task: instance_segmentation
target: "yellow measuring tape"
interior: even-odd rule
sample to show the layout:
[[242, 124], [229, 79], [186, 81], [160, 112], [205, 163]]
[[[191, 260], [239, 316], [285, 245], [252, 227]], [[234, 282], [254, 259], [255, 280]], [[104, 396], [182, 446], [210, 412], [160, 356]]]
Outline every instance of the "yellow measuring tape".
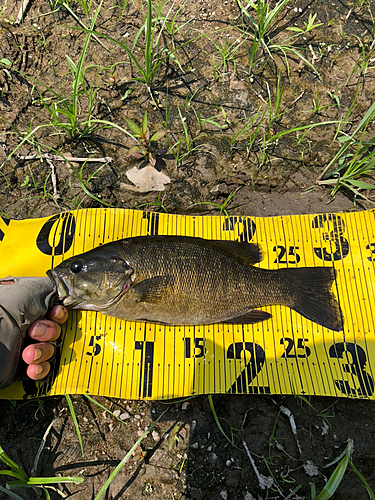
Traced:
[[61, 345], [57, 349], [50, 376], [45, 383], [17, 382], [0, 392], [0, 398], [20, 399], [24, 397], [83, 393], [129, 399], [162, 399], [209, 393], [282, 394], [324, 395], [374, 399], [375, 355], [374, 301], [375, 279], [375, 210], [357, 213], [305, 215], [262, 218], [235, 216], [185, 216], [116, 209], [90, 209], [63, 213], [48, 218], [18, 221], [0, 218], [0, 243], [1, 253], [0, 276], [40, 276], [67, 258], [113, 240], [141, 235], [181, 235], [228, 240], [250, 241], [260, 244], [264, 257], [259, 266], [269, 269], [285, 267], [334, 266], [337, 278], [334, 291], [343, 313], [344, 332], [334, 332], [308, 320], [285, 306], [263, 307], [272, 314], [272, 319], [252, 325], [235, 325], [227, 324], [173, 327], [151, 324], [127, 322], [92, 312], [72, 311], [63, 332]]

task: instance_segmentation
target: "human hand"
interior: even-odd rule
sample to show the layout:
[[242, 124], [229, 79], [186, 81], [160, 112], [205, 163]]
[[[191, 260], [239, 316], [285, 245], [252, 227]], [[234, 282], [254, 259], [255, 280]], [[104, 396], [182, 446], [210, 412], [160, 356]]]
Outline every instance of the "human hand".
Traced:
[[46, 319], [40, 319], [31, 324], [28, 330], [28, 336], [32, 339], [37, 342], [29, 345], [23, 350], [22, 355], [24, 362], [28, 364], [26, 373], [29, 378], [37, 381], [43, 379], [50, 372], [50, 364], [48, 361], [54, 354], [54, 347], [51, 343], [59, 338], [61, 331], [60, 325], [64, 323], [68, 317], [68, 311], [64, 306], [56, 305], [46, 314]]

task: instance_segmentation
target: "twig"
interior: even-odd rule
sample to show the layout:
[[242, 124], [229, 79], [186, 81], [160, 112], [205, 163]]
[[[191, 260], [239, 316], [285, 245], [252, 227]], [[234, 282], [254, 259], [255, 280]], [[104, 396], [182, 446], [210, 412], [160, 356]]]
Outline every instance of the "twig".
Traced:
[[105, 163], [109, 163], [113, 161], [113, 158], [109, 157], [96, 158], [92, 157], [86, 157], [88, 158], [80, 157], [72, 157], [68, 156], [52, 155], [48, 153], [45, 153], [40, 155], [32, 155], [20, 156], [19, 159], [24, 161], [31, 160], [41, 159], [52, 160], [64, 161], [73, 162], [88, 162]]
[[315, 53], [311, 44], [310, 43], [308, 47], [311, 52], [312, 56], [312, 65], [314, 65], [314, 61], [318, 59], [318, 57]]
[[30, 0], [23, 0], [19, 11], [17, 17], [15, 21], [15, 24], [19, 24], [23, 19], [24, 12], [26, 11], [28, 4]]
[[46, 160], [48, 164], [51, 168], [51, 178], [53, 189], [53, 198], [56, 200], [60, 198], [60, 195], [57, 189], [57, 180], [55, 167], [51, 159], [47, 158], [46, 159]]
[[302, 98], [305, 92], [304, 90], [292, 103], [292, 105], [296, 103], [298, 100]]
[[259, 473], [259, 472], [252, 457], [248, 447], [245, 441], [243, 439], [242, 443], [244, 448], [253, 468], [256, 475], [258, 479], [259, 485], [261, 489], [267, 489], [271, 488], [274, 482], [272, 477], [267, 477]]
[[291, 426], [292, 432], [295, 438], [296, 442], [299, 451], [300, 457], [302, 454], [302, 452], [300, 444], [298, 438], [297, 434], [297, 430], [295, 420], [293, 415], [289, 409], [281, 405], [280, 409], [281, 413], [282, 413], [288, 417]]

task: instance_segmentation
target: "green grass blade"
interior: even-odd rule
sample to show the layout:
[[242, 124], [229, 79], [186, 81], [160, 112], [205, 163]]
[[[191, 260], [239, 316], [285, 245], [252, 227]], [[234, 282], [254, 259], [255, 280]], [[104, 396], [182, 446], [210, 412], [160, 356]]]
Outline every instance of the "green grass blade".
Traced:
[[11, 498], [15, 500], [24, 500], [23, 498], [13, 492], [10, 491], [5, 488], [4, 487], [0, 485], [0, 491], [2, 492]]
[[132, 447], [122, 460], [116, 467], [97, 495], [94, 500], [100, 500], [110, 485], [115, 476], [119, 473], [122, 468], [130, 458], [135, 450], [139, 446], [142, 441], [152, 430], [168, 410], [165, 410], [153, 423], [142, 435]]
[[71, 395], [66, 394], [65, 396], [67, 401], [70, 412], [73, 420], [78, 438], [80, 445], [82, 457], [84, 456], [84, 454], [82, 440], [77, 419], [70, 396]]
[[50, 500], [50, 496], [48, 491], [47, 488], [43, 487], [43, 490], [45, 494], [46, 498], [46, 500]]
[[30, 488], [34, 488], [40, 486], [68, 483], [73, 484], [80, 484], [84, 482], [84, 478], [80, 477], [36, 477], [34, 478], [30, 478], [26, 481], [22, 480], [11, 481], [7, 483], [7, 487], [11, 490], [16, 489], [21, 487]]
[[375, 185], [363, 181], [352, 179], [346, 181], [351, 184], [360, 189], [366, 189], [364, 190], [371, 189], [375, 189]]
[[151, 29], [152, 21], [152, 1], [148, 0], [147, 5], [147, 16], [145, 26], [145, 62], [146, 68], [145, 72], [146, 76], [146, 84], [149, 88], [151, 83], [150, 79], [152, 59], [151, 53], [152, 49], [152, 27]]
[[145, 137], [147, 132], [147, 111], [145, 111], [145, 112], [142, 119], [142, 133], [143, 137]]
[[349, 438], [347, 447], [345, 451], [345, 455], [333, 472], [326, 484], [315, 500], [329, 500], [333, 496], [342, 480], [345, 473], [348, 465], [350, 461], [350, 456], [353, 446], [353, 441]]
[[10, 459], [1, 446], [0, 447], [0, 460], [4, 462], [6, 465], [12, 469], [12, 471], [16, 473], [18, 478], [27, 480], [29, 478], [28, 477], [24, 471], [11, 459]]
[[0, 470], [0, 475], [4, 475], [14, 477], [19, 479], [19, 473], [13, 471], [7, 470]]
[[36, 472], [39, 459], [41, 453], [45, 445], [47, 437], [50, 431], [57, 419], [54, 419], [48, 427], [44, 434], [40, 445], [36, 454], [31, 472], [31, 476], [34, 476]]
[[369, 485], [365, 478], [363, 476], [356, 468], [351, 461], [349, 461], [349, 465], [358, 477], [363, 483], [371, 500], [375, 500], [375, 495]]
[[209, 395], [208, 398], [210, 407], [216, 424], [222, 434], [229, 443], [233, 446], [235, 446], [234, 444], [231, 440], [227, 435], [222, 427], [216, 412], [213, 402], [212, 395]]
[[337, 119], [334, 121], [330, 121], [314, 123], [307, 125], [292, 128], [278, 133], [274, 135], [268, 139], [268, 142], [272, 142], [276, 140], [285, 135], [295, 132], [303, 130], [308, 130], [319, 126], [330, 125], [338, 123]]

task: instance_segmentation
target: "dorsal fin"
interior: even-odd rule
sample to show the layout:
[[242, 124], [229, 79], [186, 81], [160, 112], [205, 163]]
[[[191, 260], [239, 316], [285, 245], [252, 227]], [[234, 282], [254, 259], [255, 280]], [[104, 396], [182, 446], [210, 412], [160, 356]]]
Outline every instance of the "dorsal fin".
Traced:
[[131, 241], [134, 243], [143, 243], [145, 238], [148, 238], [153, 241], [162, 243], [168, 241], [187, 241], [191, 244], [200, 245], [210, 248], [215, 249], [228, 257], [245, 266], [251, 266], [262, 261], [262, 253], [259, 245], [254, 243], [243, 242], [223, 240], [213, 240], [187, 236], [176, 236], [158, 235], [156, 236], [140, 236], [122, 240], [123, 245]]
[[238, 262], [247, 266], [251, 266], [258, 263], [262, 261], [262, 253], [260, 248], [258, 244], [252, 243], [232, 241], [222, 240], [206, 240], [211, 242], [219, 249], [227, 253]]

